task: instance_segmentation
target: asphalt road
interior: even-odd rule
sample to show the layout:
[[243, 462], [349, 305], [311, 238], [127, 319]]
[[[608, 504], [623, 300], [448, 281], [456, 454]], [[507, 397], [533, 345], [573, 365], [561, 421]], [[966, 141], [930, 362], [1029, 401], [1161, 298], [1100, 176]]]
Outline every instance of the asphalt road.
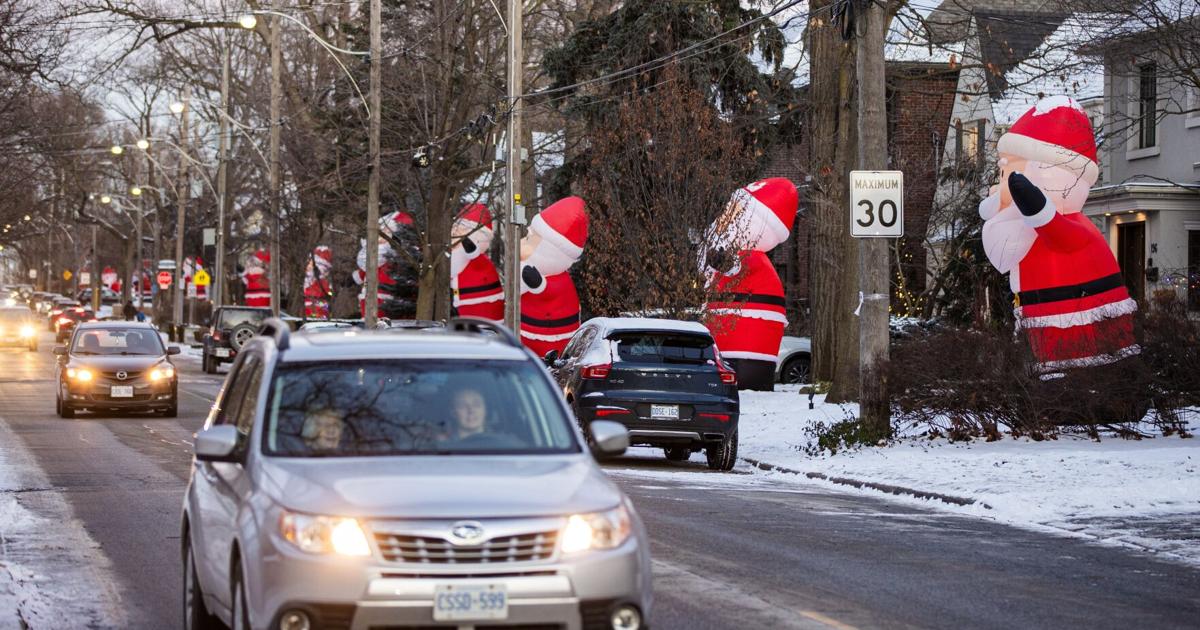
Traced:
[[[606, 466], [633, 499], [650, 531], [655, 562], [655, 607], [651, 625], [658, 630], [678, 628], [1195, 628], [1200, 624], [1200, 570], [1134, 552], [899, 504], [860, 493], [849, 493], [808, 482], [769, 479], [741, 467], [732, 474], [711, 473], [698, 461], [672, 465], [646, 450]], [[128, 628], [178, 628], [180, 617], [179, 510], [190, 464], [190, 437], [200, 425], [223, 377], [203, 375], [196, 360], [182, 358], [179, 418], [90, 416], [62, 421], [53, 412], [51, 341], [44, 339], [40, 353], [0, 349], [5, 374], [0, 380], [0, 416], [108, 559]], [[69, 618], [55, 627], [76, 627]]]

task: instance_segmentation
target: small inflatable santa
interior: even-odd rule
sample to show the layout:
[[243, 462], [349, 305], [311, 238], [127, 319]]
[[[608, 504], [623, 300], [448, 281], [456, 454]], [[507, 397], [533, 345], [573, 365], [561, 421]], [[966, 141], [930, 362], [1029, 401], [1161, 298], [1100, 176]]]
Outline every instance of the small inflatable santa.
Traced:
[[[405, 212], [395, 211], [380, 218], [379, 227], [381, 235], [379, 239], [377, 276], [379, 287], [377, 302], [379, 306], [379, 315], [390, 317], [412, 315], [398, 311], [407, 310], [399, 307], [407, 305], [405, 292], [406, 287], [401, 286], [400, 280], [411, 282], [412, 278], [401, 278], [404, 274], [406, 266], [394, 250], [388, 236], [398, 240], [403, 236], [402, 232], [415, 230], [413, 218]], [[365, 317], [365, 301], [366, 241], [362, 239], [357, 258], [357, 269], [352, 275], [354, 282], [363, 286], [359, 293], [360, 311]]]
[[101, 280], [104, 287], [115, 293], [120, 293], [122, 285], [116, 270], [111, 267], [105, 266], [101, 273]]
[[486, 207], [480, 204], [471, 204], [464, 208], [452, 227], [451, 236], [455, 244], [451, 252], [451, 285], [453, 293], [453, 305], [460, 316], [477, 317], [500, 322], [504, 319], [504, 291], [497, 271], [494, 264], [487, 254], [493, 239], [492, 216]]
[[270, 307], [270, 289], [268, 277], [268, 268], [270, 260], [270, 254], [266, 250], [260, 249], [247, 259], [241, 277], [242, 281], [245, 286], [245, 305], [253, 307]]
[[538, 356], [544, 356], [553, 349], [560, 354], [580, 324], [580, 305], [575, 286], [567, 270], [581, 257], [587, 237], [588, 229], [584, 200], [577, 197], [568, 197], [554, 203], [532, 219], [528, 233], [521, 243], [520, 255], [522, 264], [521, 272], [520, 335], [524, 344]]
[[985, 253], [999, 271], [1010, 274], [1010, 285], [1016, 297], [1017, 326], [1026, 332], [1041, 372], [1111, 363], [1139, 352], [1134, 336], [1132, 319], [1138, 305], [1129, 295], [1115, 257], [1100, 232], [1081, 211], [1099, 172], [1094, 134], [1088, 118], [1076, 101], [1064, 95], [1044, 98], [1022, 116], [998, 141], [1000, 183], [980, 205]]
[[798, 208], [798, 193], [794, 185], [786, 178], [770, 178], [753, 183], [738, 190], [709, 230], [700, 266], [707, 276], [706, 324], [712, 333], [722, 357], [729, 360], [737, 372], [739, 385], [743, 389], [772, 390], [779, 348], [787, 322], [783, 285], [766, 253], [787, 240]]
[[324, 319], [329, 318], [329, 301], [331, 297], [331, 286], [329, 280], [332, 267], [332, 251], [328, 246], [320, 245], [313, 250], [307, 263], [304, 283], [305, 309], [305, 316], [309, 318]]
[[204, 269], [203, 263], [202, 259], [196, 258], [188, 257], [184, 259], [184, 280], [185, 296], [202, 300], [207, 299], [207, 286], [202, 286], [194, 285], [194, 278], [197, 272]]

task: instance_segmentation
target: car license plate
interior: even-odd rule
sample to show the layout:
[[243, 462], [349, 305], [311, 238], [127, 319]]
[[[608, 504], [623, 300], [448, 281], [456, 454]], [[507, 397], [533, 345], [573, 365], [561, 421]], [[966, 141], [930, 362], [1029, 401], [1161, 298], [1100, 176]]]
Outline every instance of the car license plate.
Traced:
[[435, 586], [433, 616], [434, 621], [495, 620], [508, 619], [508, 605], [506, 587], [502, 584], [441, 584]]
[[111, 386], [110, 396], [113, 398], [130, 398], [134, 396], [133, 386]]
[[662, 419], [679, 420], [679, 405], [662, 405], [652, 404], [650, 412], [651, 418], [656, 419]]
[[215, 348], [215, 356], [223, 358], [226, 358], [230, 356], [230, 351], [226, 348]]

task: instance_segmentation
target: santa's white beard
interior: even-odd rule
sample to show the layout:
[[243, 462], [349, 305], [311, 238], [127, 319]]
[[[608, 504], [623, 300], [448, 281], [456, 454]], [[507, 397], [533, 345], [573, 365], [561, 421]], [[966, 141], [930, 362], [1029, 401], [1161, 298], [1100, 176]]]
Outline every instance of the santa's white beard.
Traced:
[[1028, 225], [1020, 211], [1014, 204], [1002, 209], [994, 216], [985, 222], [982, 235], [982, 241], [985, 252], [990, 262], [1002, 273], [1007, 273], [1016, 268], [1031, 248], [1037, 237], [1036, 230]]
[[566, 254], [549, 242], [543, 240], [534, 250], [529, 257], [522, 261], [522, 265], [535, 267], [544, 278], [566, 272], [578, 259]]
[[[461, 244], [451, 249], [451, 281], [457, 286], [457, 277], [466, 267], [475, 256], [467, 253]], [[476, 249], [476, 256], [481, 251]]]

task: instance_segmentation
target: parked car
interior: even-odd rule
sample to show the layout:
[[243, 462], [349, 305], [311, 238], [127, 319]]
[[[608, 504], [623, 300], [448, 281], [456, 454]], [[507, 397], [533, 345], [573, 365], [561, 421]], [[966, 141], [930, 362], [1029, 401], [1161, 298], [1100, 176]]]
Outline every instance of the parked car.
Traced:
[[781, 383], [790, 384], [809, 383], [811, 379], [811, 339], [806, 337], [784, 336], [781, 342], [777, 363], [776, 380]]
[[46, 292], [36, 292], [29, 298], [29, 307], [35, 312], [39, 314], [45, 314], [48, 310], [53, 299], [64, 297], [60, 295]]
[[38, 347], [37, 328], [37, 323], [29, 309], [22, 306], [0, 308], [0, 346], [11, 347], [24, 347], [35, 353]]
[[68, 344], [54, 347], [58, 360], [55, 373], [56, 391], [56, 411], [62, 418], [73, 418], [78, 410], [156, 411], [167, 417], [176, 417], [178, 408], [176, 369], [168, 357], [180, 353], [179, 347], [165, 347], [157, 330], [148, 324], [130, 322], [86, 322], [78, 325]]
[[46, 311], [47, 319], [47, 327], [50, 332], [55, 332], [58, 319], [61, 314], [69, 309], [82, 308], [82, 305], [76, 300], [64, 297], [52, 298]]
[[[304, 322], [299, 325], [298, 330], [302, 331], [327, 330], [366, 329], [365, 320], [361, 319], [331, 319], [327, 320], [309, 320]], [[377, 329], [385, 329], [390, 327], [390, 323], [387, 318], [379, 317], [376, 326]]]
[[74, 307], [66, 309], [57, 315], [54, 322], [57, 343], [62, 343], [69, 338], [77, 324], [84, 322], [97, 321], [97, 316], [89, 308], [81, 307]]
[[[101, 305], [114, 305], [122, 303], [120, 294], [106, 287], [101, 287]], [[85, 304], [92, 304], [92, 288], [84, 288], [77, 294], [76, 299]], [[136, 295], [134, 299], [136, 303]]]
[[[186, 628], [390, 628], [394, 627], [643, 628], [651, 606], [649, 541], [632, 503], [599, 468], [547, 373], [511, 332], [480, 320], [455, 320], [442, 329], [289, 333], [287, 323], [271, 318], [260, 335], [244, 344], [195, 442], [195, 459], [182, 510], [183, 606]], [[629, 438], [620, 424], [597, 421], [590, 437], [599, 455], [623, 453]]]
[[726, 471], [732, 469], [736, 461], [738, 438], [737, 431], [740, 401], [735, 373], [723, 361], [709, 331], [703, 324], [678, 320], [631, 318], [595, 318], [585, 323], [573, 336], [561, 355], [552, 351], [544, 359], [583, 428], [599, 419], [618, 421], [629, 429], [631, 443], [661, 447], [670, 461], [684, 461], [694, 452], [704, 450], [709, 468]]
[[269, 308], [239, 306], [223, 306], [215, 309], [210, 320], [209, 330], [202, 336], [202, 367], [205, 373], [216, 373], [219, 364], [233, 361], [244, 346], [258, 331], [272, 312]]

